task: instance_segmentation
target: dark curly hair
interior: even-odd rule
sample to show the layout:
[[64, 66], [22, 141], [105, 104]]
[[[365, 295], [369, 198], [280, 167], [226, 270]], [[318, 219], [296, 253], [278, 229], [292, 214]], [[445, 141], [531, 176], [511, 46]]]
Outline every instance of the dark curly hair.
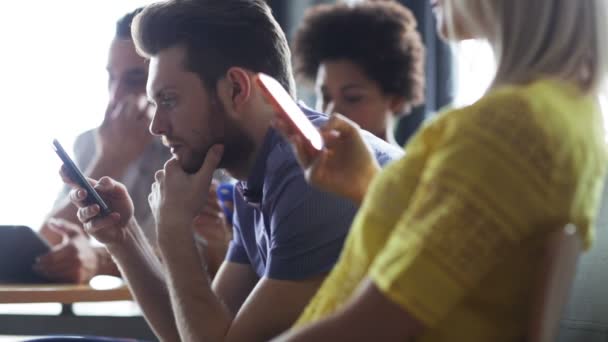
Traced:
[[342, 4], [326, 4], [314, 6], [307, 10], [302, 23], [295, 36], [294, 43], [294, 60], [296, 76], [308, 82], [313, 82], [320, 64], [326, 60], [346, 59], [354, 62], [361, 67], [369, 78], [378, 82], [384, 93], [402, 96], [406, 99], [406, 103], [413, 106], [423, 104], [425, 87], [424, 68], [425, 51], [421, 37], [416, 28], [417, 23], [413, 14], [409, 9], [392, 0], [362, 1], [354, 5]]

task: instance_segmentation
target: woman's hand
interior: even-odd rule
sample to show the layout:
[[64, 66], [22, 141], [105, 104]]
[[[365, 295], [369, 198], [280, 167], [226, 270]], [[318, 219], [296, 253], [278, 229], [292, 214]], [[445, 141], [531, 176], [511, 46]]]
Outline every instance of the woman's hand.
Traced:
[[313, 185], [325, 191], [331, 192], [350, 199], [356, 203], [360, 204], [366, 192], [370, 182], [380, 168], [371, 150], [362, 137], [362, 133], [358, 125], [340, 114], [334, 114], [320, 130], [322, 136], [324, 140], [324, 149], [319, 152], [313, 151], [305, 144], [301, 135], [290, 127], [286, 122], [277, 117], [275, 121], [275, 126], [291, 143], [294, 148], [297, 157], [305, 172], [307, 180]]

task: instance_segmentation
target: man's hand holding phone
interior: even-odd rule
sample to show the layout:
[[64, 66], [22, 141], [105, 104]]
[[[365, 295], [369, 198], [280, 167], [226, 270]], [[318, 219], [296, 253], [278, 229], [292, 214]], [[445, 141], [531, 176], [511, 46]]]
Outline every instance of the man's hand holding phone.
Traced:
[[305, 175], [309, 183], [321, 189], [350, 199], [357, 204], [361, 203], [367, 191], [370, 181], [379, 172], [380, 168], [371, 150], [362, 137], [362, 133], [358, 125], [340, 114], [334, 114], [320, 130], [325, 144], [323, 150], [311, 157], [302, 143], [302, 137], [294, 133], [282, 119], [276, 118], [274, 126], [291, 142], [299, 161], [305, 171]]
[[120, 183], [108, 177], [103, 177], [98, 181], [85, 177], [57, 140], [53, 140], [53, 149], [64, 163], [60, 172], [64, 182], [73, 188], [69, 196], [72, 203], [78, 207], [77, 216], [84, 226], [86, 232], [92, 235], [99, 241], [106, 244], [110, 244], [124, 242], [127, 233], [125, 229], [128, 223], [133, 217], [134, 210], [132, 201], [129, 196], [126, 187]]
[[86, 232], [102, 243], [109, 245], [124, 243], [127, 237], [127, 226], [133, 217], [134, 209], [132, 201], [124, 185], [108, 177], [103, 177], [98, 181], [88, 179], [89, 183], [92, 187], [107, 204], [112, 210], [107, 214], [102, 214], [100, 205], [96, 203], [91, 204], [87, 199], [87, 190], [72, 182], [68, 176], [66, 176], [64, 167], [62, 167], [62, 177], [66, 183], [74, 187], [70, 192], [69, 197], [71, 202], [78, 208], [77, 217], [84, 227]]

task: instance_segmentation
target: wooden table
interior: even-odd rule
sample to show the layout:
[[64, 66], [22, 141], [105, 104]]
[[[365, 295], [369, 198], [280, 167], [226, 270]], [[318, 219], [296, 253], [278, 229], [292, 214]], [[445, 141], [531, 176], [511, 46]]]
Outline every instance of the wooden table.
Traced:
[[5, 304], [28, 303], [55, 303], [70, 304], [78, 302], [122, 301], [123, 300], [131, 300], [132, 298], [127, 286], [123, 285], [118, 287], [107, 289], [95, 289], [88, 285], [53, 284], [35, 285], [14, 285], [0, 285], [0, 303]]
[[128, 288], [124, 285], [109, 288], [97, 289], [87, 285], [52, 284], [34, 285], [30, 284], [16, 285], [0, 284], [0, 304], [56, 303], [62, 303], [62, 310], [60, 315], [44, 315], [0, 314], [0, 333], [7, 335], [90, 335], [114, 337], [126, 337], [152, 341], [156, 339], [142, 316], [121, 317], [117, 316], [83, 316], [75, 315], [72, 309], [72, 304], [82, 302], [99, 302], [133, 300]]

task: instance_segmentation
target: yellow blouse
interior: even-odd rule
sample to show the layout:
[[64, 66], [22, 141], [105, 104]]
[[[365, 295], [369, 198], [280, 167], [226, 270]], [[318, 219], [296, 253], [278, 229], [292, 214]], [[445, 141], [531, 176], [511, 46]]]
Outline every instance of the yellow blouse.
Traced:
[[511, 341], [522, 337], [527, 323], [532, 281], [537, 266], [539, 245], [549, 233], [569, 222], [576, 224], [588, 249], [593, 241], [593, 222], [600, 198], [607, 158], [601, 113], [596, 98], [579, 94], [575, 87], [557, 81], [543, 80], [524, 86], [503, 87], [492, 92], [473, 105], [444, 113], [421, 129], [407, 146], [405, 157], [393, 163], [374, 179], [355, 221], [339, 261], [296, 324], [301, 325], [319, 320], [337, 310], [346, 303], [364, 278], [369, 277], [386, 296], [426, 325], [425, 333], [416, 341]]

